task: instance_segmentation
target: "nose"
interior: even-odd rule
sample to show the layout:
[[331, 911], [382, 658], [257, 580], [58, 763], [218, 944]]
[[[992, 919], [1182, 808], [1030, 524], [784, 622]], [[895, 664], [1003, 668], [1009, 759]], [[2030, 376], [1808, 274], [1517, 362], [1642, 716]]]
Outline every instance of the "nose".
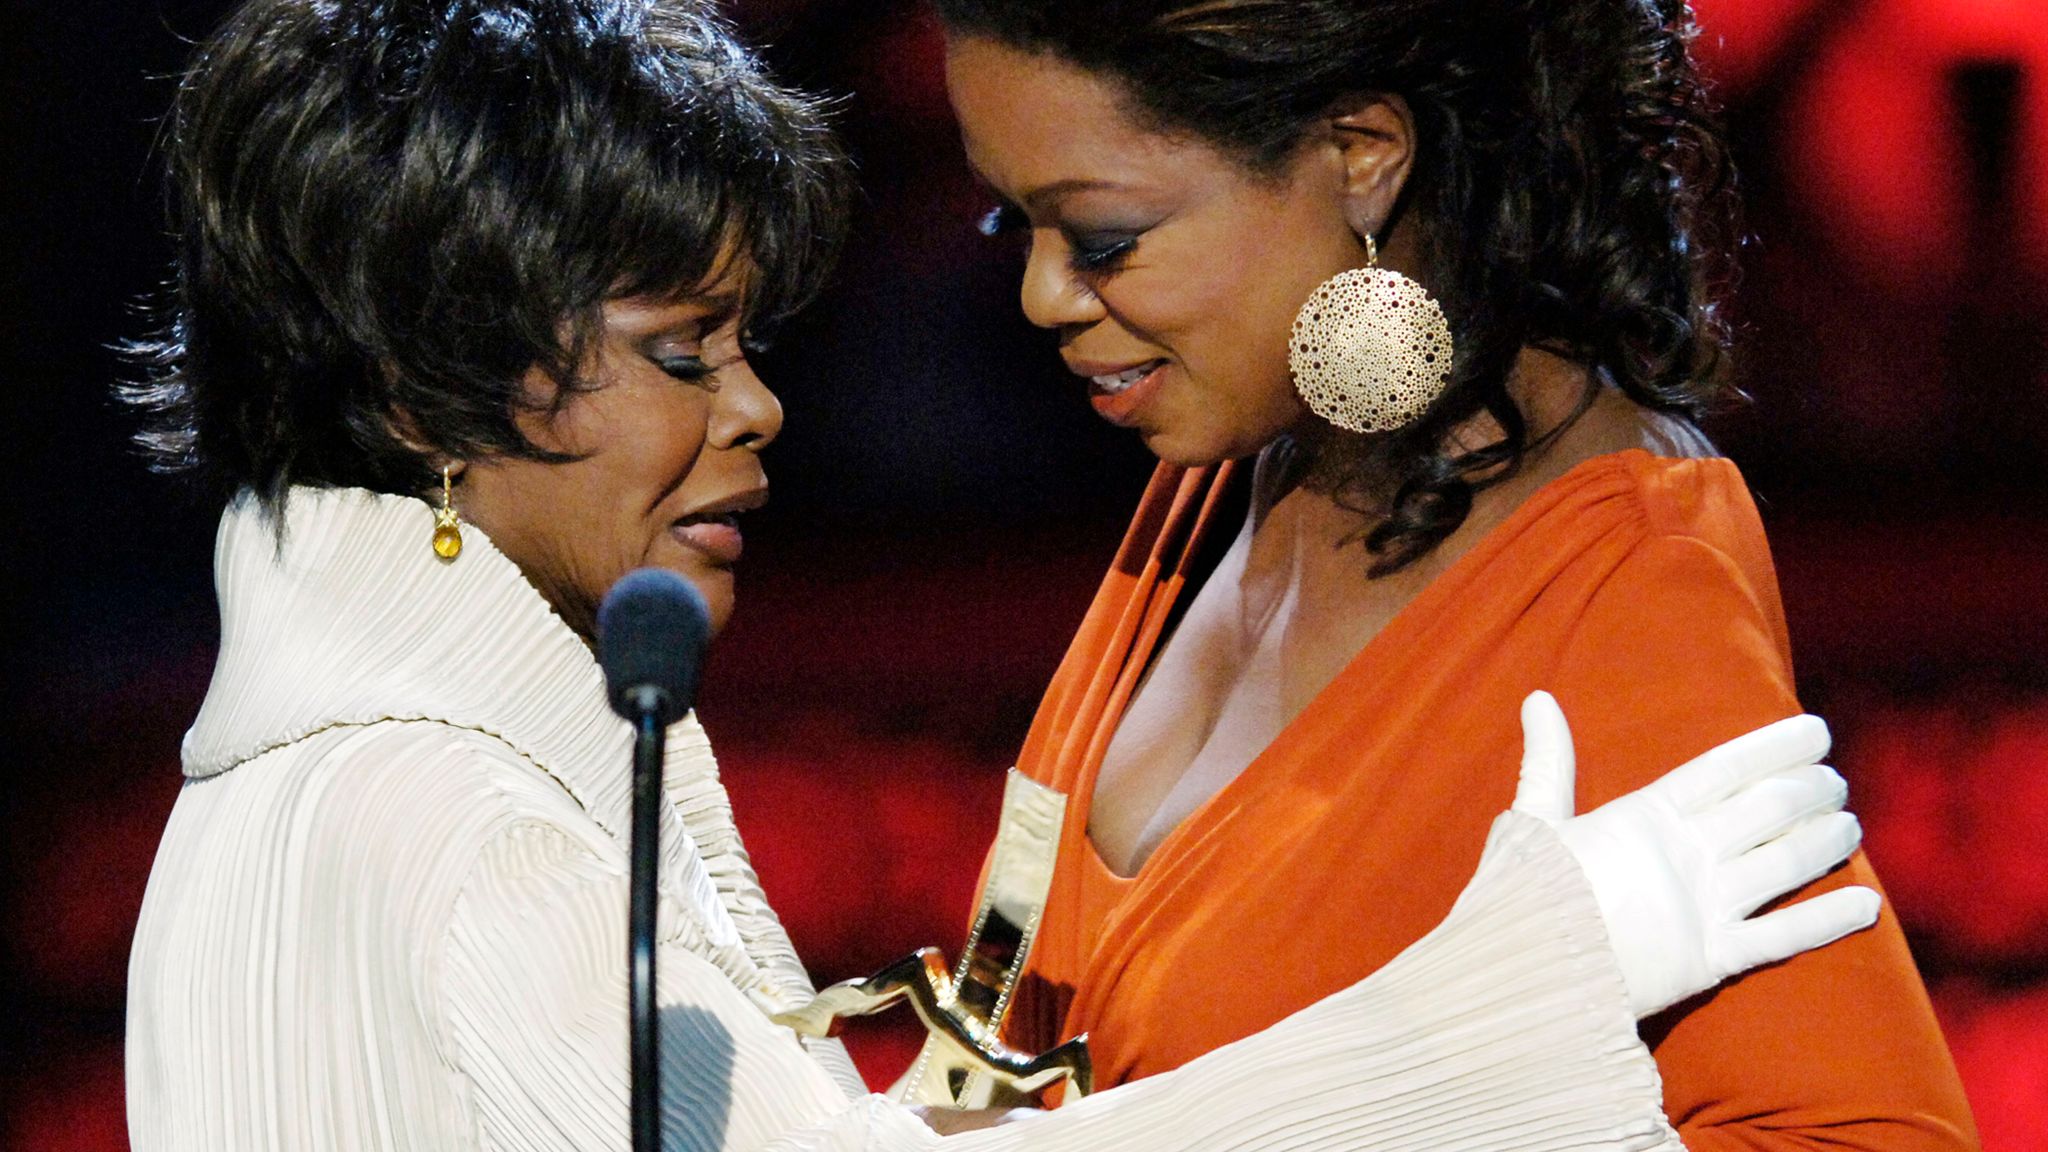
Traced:
[[707, 431], [707, 439], [715, 448], [760, 451], [773, 441], [782, 427], [783, 413], [779, 400], [758, 376], [746, 360], [740, 359], [719, 372], [715, 404]]
[[1020, 291], [1022, 309], [1027, 319], [1035, 326], [1052, 329], [1092, 323], [1103, 318], [1104, 308], [1092, 289], [1075, 274], [1070, 264], [1066, 243], [1055, 234], [1053, 238], [1035, 237], [1027, 258]]

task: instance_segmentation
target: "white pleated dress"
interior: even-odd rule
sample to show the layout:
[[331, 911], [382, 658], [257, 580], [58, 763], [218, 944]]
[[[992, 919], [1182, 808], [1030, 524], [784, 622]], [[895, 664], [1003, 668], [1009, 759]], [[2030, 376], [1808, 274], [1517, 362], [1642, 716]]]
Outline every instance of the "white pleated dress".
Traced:
[[[224, 635], [213, 682], [183, 751], [186, 778], [152, 872], [130, 964], [127, 1048], [129, 1127], [136, 1152], [283, 1150], [627, 1150], [626, 932], [630, 730], [609, 712], [594, 658], [514, 566], [472, 525], [456, 562], [431, 554], [432, 511], [421, 501], [360, 491], [295, 488], [290, 499], [283, 547], [247, 497], [225, 514], [215, 556]], [[1021, 1122], [941, 1140], [897, 1105], [864, 1091], [837, 1042], [803, 1041], [768, 1018], [807, 999], [812, 988], [749, 866], [706, 738], [692, 716], [670, 730], [661, 826], [660, 989], [664, 1148], [689, 1152], [834, 1149], [1363, 1149], [1491, 1152], [1679, 1147], [1662, 1114], [1656, 1067], [1638, 1039], [1592, 897], [1569, 854], [1540, 821], [1504, 815], [1472, 885], [1442, 926], [1366, 982], [1180, 1069]]]

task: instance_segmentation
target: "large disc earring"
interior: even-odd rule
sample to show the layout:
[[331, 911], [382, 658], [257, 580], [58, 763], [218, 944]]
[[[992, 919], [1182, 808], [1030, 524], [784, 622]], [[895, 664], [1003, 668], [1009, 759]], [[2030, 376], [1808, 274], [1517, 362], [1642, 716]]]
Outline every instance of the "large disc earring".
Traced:
[[1455, 353], [1448, 321], [1441, 307], [1416, 280], [1377, 265], [1376, 243], [1367, 236], [1368, 266], [1343, 272], [1320, 285], [1296, 315], [1289, 347], [1289, 365], [1297, 390], [1310, 410], [1323, 420], [1354, 433], [1374, 433], [1394, 430], [1419, 418], [1447, 385]]
[[444, 560], [452, 561], [460, 554], [463, 544], [459, 516], [452, 503], [452, 465], [444, 465], [442, 470], [443, 480], [443, 492], [441, 506], [436, 512], [436, 522], [432, 537], [432, 546], [435, 554]]

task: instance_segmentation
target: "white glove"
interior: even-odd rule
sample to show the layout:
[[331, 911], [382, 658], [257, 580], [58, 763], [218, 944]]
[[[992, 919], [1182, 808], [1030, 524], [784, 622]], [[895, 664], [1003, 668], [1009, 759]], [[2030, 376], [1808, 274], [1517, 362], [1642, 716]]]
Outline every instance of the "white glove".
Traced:
[[1779, 722], [1714, 748], [1651, 784], [1579, 817], [1574, 813], [1575, 761], [1570, 730], [1554, 698], [1539, 690], [1523, 702], [1524, 759], [1513, 809], [1551, 823], [1579, 863], [1597, 899], [1634, 1011], [1641, 1019], [1750, 969], [1816, 948], [1875, 923], [1881, 899], [1870, 887], [1844, 887], [1748, 920], [1760, 906], [1819, 877], [1847, 858], [1861, 841], [1860, 824], [1844, 810], [1846, 783], [1820, 761], [1831, 744], [1822, 720], [1806, 714]]

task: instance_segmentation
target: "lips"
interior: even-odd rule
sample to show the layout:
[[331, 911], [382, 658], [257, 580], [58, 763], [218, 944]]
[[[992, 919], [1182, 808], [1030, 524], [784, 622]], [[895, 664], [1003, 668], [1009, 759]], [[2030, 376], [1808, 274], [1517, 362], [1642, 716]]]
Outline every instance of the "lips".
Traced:
[[742, 557], [744, 544], [743, 537], [733, 516], [716, 519], [678, 523], [669, 529], [671, 537], [720, 566], [736, 564]]
[[699, 553], [715, 564], [725, 566], [736, 564], [742, 556], [744, 541], [736, 520], [740, 513], [758, 508], [766, 503], [768, 492], [766, 486], [746, 490], [703, 504], [676, 520], [669, 528], [669, 535], [679, 543]]
[[1154, 360], [1116, 373], [1092, 375], [1090, 381], [1094, 390], [1106, 395], [1114, 395], [1125, 391], [1165, 361]]
[[1077, 373], [1086, 375], [1089, 381], [1090, 403], [1099, 415], [1117, 425], [1127, 427], [1135, 423], [1138, 413], [1159, 389], [1170, 364], [1165, 359], [1156, 359], [1124, 368], [1089, 365], [1070, 365]]

